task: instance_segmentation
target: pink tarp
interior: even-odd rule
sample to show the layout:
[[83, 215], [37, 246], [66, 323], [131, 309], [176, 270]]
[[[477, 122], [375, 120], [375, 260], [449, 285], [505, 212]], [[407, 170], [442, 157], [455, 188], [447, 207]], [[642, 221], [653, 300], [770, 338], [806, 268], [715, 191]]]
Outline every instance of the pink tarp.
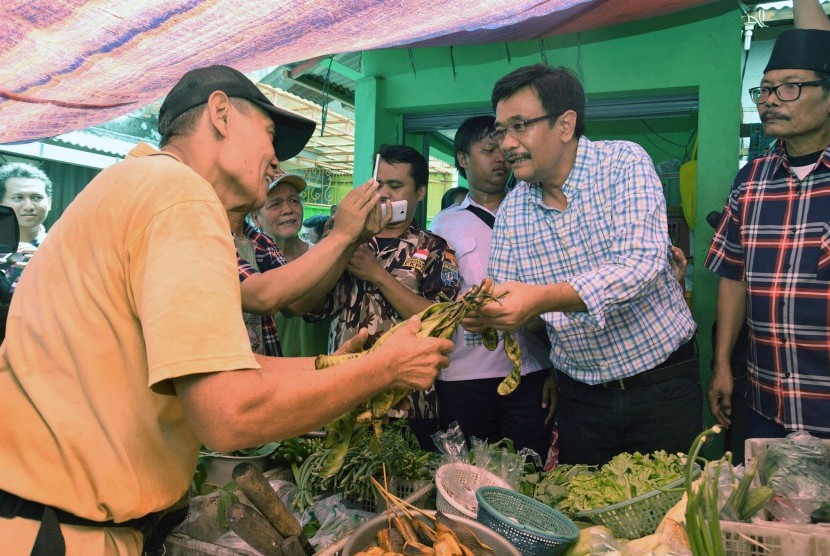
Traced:
[[182, 73], [193, 67], [221, 63], [249, 72], [324, 55], [406, 45], [455, 45], [535, 38], [605, 26], [668, 13], [706, 3], [713, 0], [307, 0], [3, 0], [0, 9], [0, 143], [31, 141], [83, 128], [120, 116], [162, 97]]

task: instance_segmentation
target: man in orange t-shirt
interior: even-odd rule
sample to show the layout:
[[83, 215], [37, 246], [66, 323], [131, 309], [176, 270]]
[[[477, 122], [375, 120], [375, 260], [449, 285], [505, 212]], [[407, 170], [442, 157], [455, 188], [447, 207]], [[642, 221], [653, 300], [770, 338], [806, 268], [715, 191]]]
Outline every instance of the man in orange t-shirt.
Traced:
[[[319, 373], [311, 358], [272, 358], [252, 354], [242, 317], [237, 263], [226, 210], [241, 206], [260, 207], [280, 161], [298, 154], [314, 130], [314, 122], [275, 107], [245, 75], [225, 66], [213, 66], [187, 72], [167, 97], [160, 110], [161, 151], [139, 144], [124, 161], [102, 171], [69, 206], [21, 278], [10, 309], [7, 338], [0, 350], [0, 534], [5, 555], [139, 555], [144, 541], [137, 520], [175, 504], [188, 489], [201, 443], [219, 451], [230, 451], [295, 436], [324, 425], [372, 395], [389, 388], [422, 389], [430, 386], [452, 345], [448, 340], [415, 337], [417, 318], [375, 352]], [[375, 186], [364, 185], [358, 202], [369, 227], [382, 225]]]

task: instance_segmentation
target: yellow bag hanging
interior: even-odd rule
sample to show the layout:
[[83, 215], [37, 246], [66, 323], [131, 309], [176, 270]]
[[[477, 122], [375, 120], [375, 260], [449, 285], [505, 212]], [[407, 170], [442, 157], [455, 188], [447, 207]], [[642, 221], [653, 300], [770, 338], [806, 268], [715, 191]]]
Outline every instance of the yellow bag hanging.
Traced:
[[697, 172], [697, 167], [698, 163], [697, 158], [698, 139], [696, 138], [692, 153], [690, 160], [681, 165], [679, 169], [679, 187], [683, 214], [690, 230], [694, 230], [695, 226], [696, 206]]

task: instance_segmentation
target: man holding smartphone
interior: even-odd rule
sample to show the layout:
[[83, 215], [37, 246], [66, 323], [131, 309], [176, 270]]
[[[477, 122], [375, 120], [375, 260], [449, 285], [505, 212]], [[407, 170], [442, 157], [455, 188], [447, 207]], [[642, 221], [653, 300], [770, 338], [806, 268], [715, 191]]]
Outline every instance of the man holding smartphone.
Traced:
[[[455, 255], [444, 239], [421, 228], [412, 222], [417, 206], [425, 196], [429, 173], [427, 161], [413, 148], [403, 145], [384, 145], [378, 150], [377, 180], [382, 202], [391, 201], [390, 208], [394, 211], [395, 202], [406, 202], [405, 218], [399, 222], [392, 221], [377, 235], [357, 248], [345, 272], [319, 309], [306, 316], [307, 321], [333, 316], [329, 341], [329, 352], [356, 335], [361, 328], [368, 328], [368, 348], [384, 333], [400, 321], [420, 312], [441, 299], [441, 294], [453, 300], [459, 292], [460, 283]], [[410, 424], [423, 448], [433, 448], [429, 435], [437, 430], [437, 405], [435, 394], [432, 390], [428, 393], [418, 392], [412, 396], [412, 407], [409, 413]]]

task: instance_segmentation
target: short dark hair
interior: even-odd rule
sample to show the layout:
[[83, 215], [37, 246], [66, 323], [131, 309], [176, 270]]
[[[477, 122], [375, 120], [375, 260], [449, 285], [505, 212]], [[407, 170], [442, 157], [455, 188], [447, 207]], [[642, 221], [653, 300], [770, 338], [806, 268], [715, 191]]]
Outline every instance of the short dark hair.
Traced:
[[[158, 127], [161, 138], [159, 146], [164, 147], [173, 136], [186, 136], [194, 131], [202, 114], [207, 107], [207, 103], [203, 103], [189, 109], [178, 116], [167, 124], [160, 120]], [[230, 103], [243, 114], [249, 114], [255, 105], [245, 99], [234, 97], [229, 97]]]
[[44, 184], [46, 194], [51, 200], [53, 192], [53, 186], [51, 181], [47, 175], [40, 169], [30, 164], [19, 162], [13, 162], [0, 166], [0, 201], [5, 195], [7, 180], [11, 178], [20, 178], [41, 180]]
[[376, 154], [380, 155], [381, 159], [388, 163], [393, 164], [405, 163], [410, 165], [410, 174], [415, 181], [416, 189], [428, 185], [429, 177], [429, 169], [428, 164], [423, 155], [413, 148], [406, 145], [397, 144], [391, 145], [385, 145], [380, 146]]
[[480, 141], [488, 134], [493, 131], [494, 127], [495, 117], [488, 115], [482, 115], [469, 118], [460, 125], [454, 137], [455, 166], [461, 176], [466, 177], [466, 169], [461, 166], [458, 161], [458, 153], [462, 152], [469, 155], [471, 145]]
[[441, 210], [445, 209], [456, 204], [457, 204], [455, 200], [457, 196], [463, 193], [465, 196], [468, 192], [468, 189], [464, 187], [458, 186], [459, 187], [454, 187], [447, 190], [442, 197], [441, 202]]
[[585, 133], [585, 95], [584, 90], [576, 74], [570, 69], [563, 67], [552, 68], [542, 64], [537, 64], [520, 68], [502, 77], [494, 86], [491, 97], [492, 105], [494, 112], [498, 103], [525, 88], [529, 87], [533, 89], [539, 98], [543, 108], [547, 114], [557, 116], [569, 110], [573, 110], [576, 114], [576, 123], [574, 135], [577, 139]]
[[306, 218], [302, 223], [302, 225], [307, 228], [312, 229], [317, 233], [318, 237], [322, 237], [324, 230], [324, 226], [331, 216], [323, 215], [316, 215]]

